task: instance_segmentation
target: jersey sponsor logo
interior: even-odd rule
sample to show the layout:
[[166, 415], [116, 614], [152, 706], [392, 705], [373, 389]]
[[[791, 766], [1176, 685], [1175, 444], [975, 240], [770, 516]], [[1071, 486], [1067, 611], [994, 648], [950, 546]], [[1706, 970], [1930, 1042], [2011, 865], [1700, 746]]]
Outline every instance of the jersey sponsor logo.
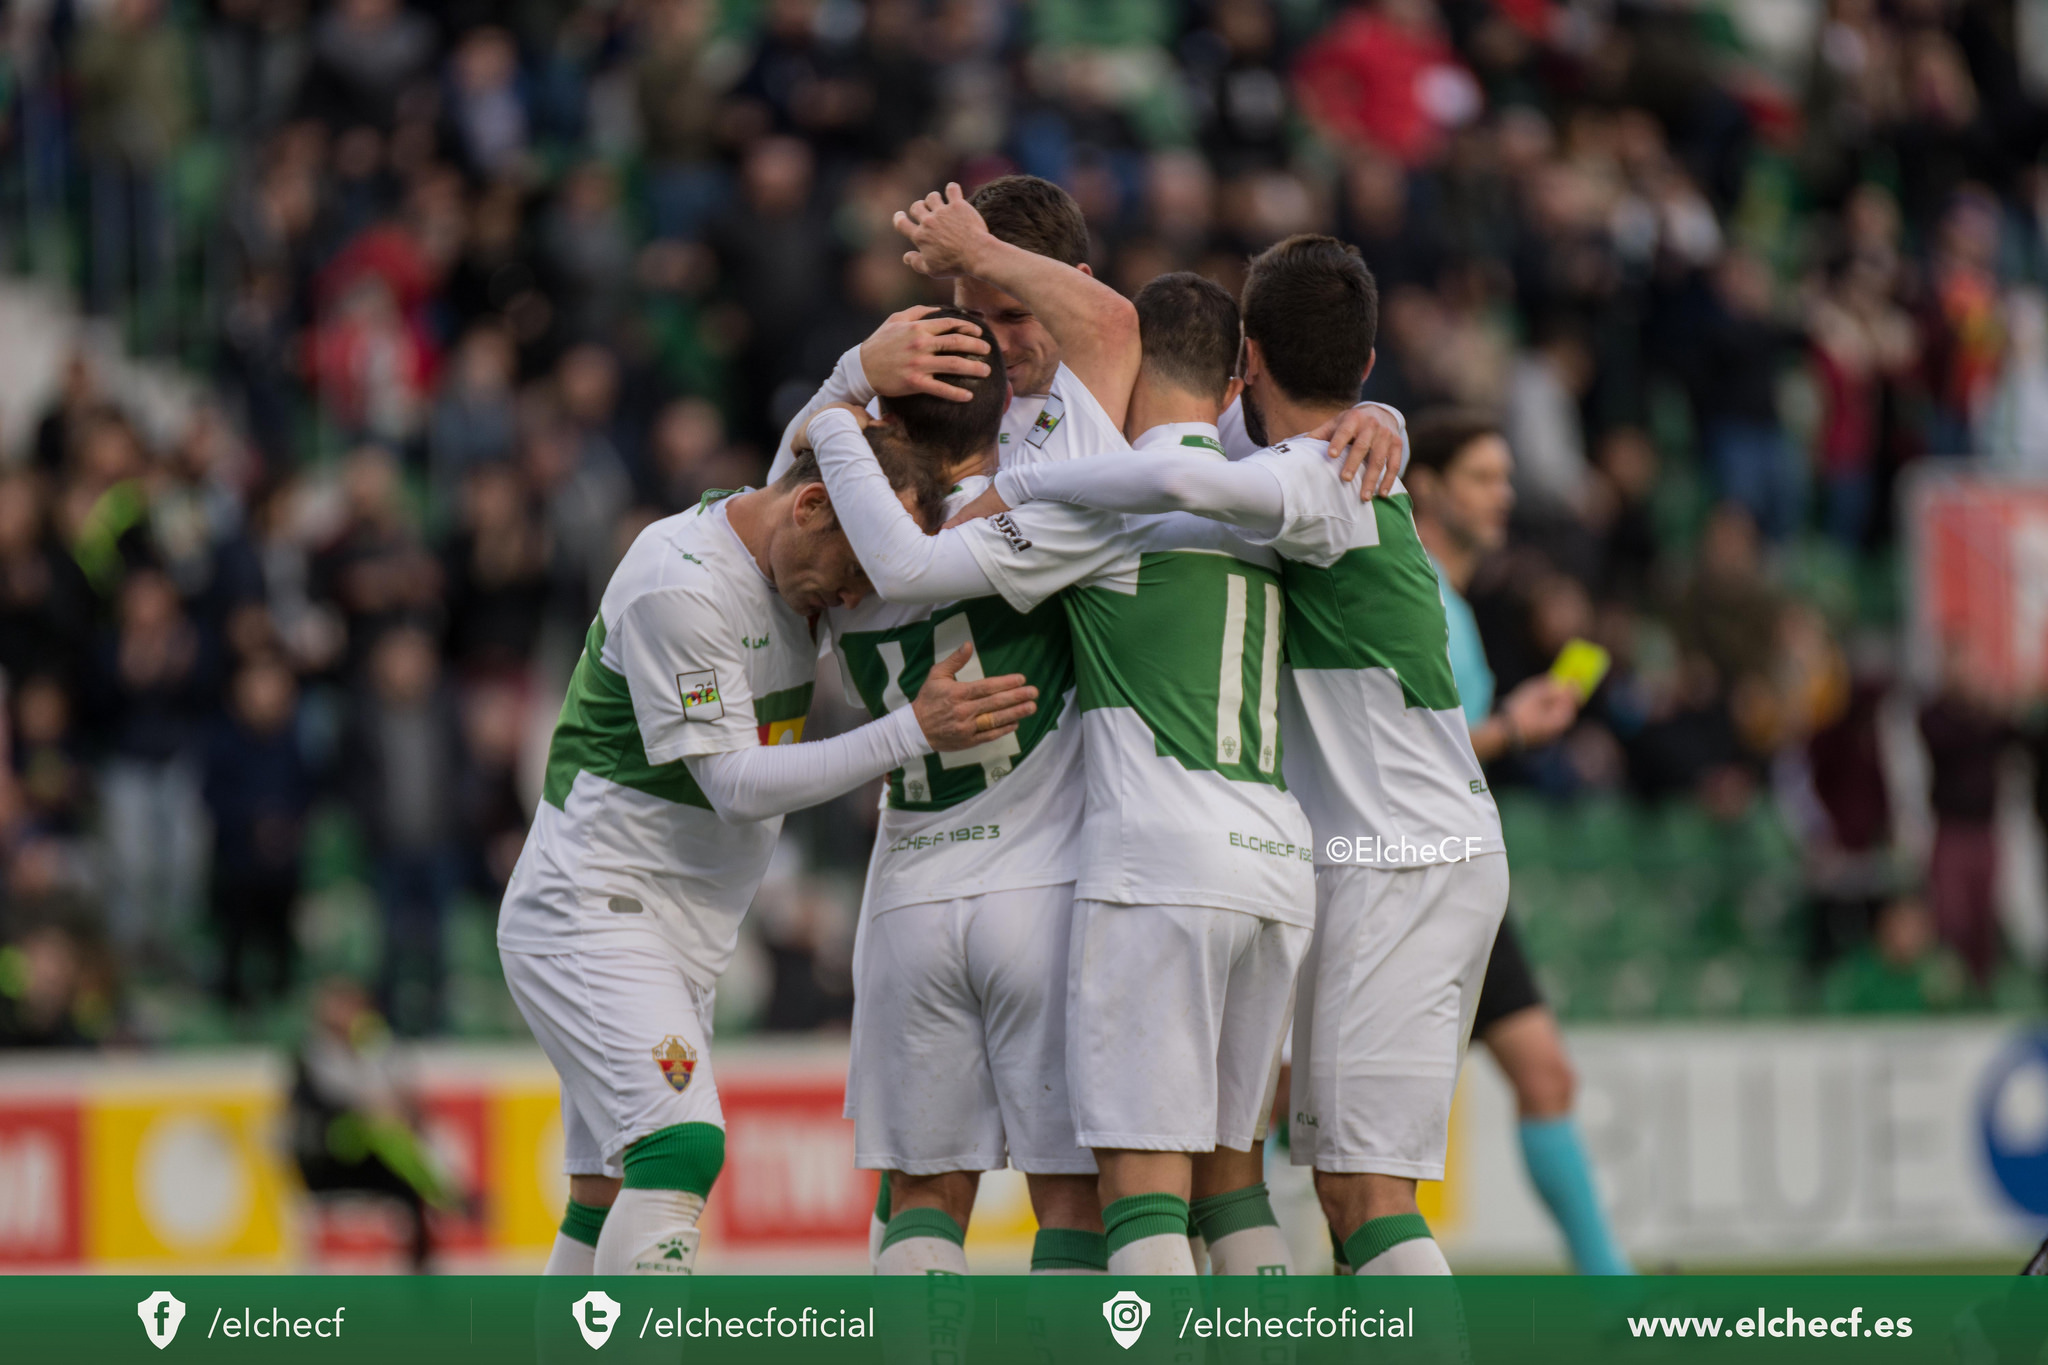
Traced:
[[1018, 553], [1028, 552], [1032, 547], [1032, 541], [1023, 535], [1008, 513], [1002, 513], [987, 519]]
[[1028, 445], [1037, 448], [1043, 448], [1064, 416], [1064, 403], [1056, 396], [1048, 396], [1026, 439]]
[[758, 724], [757, 731], [760, 744], [764, 746], [774, 746], [801, 742], [806, 718], [799, 717], [794, 719], [776, 721]]
[[1257, 834], [1232, 831], [1227, 838], [1230, 847], [1243, 849], [1291, 861], [1313, 861], [1313, 852], [1311, 848], [1297, 845], [1289, 841], [1273, 840]]
[[742, 636], [742, 642], [745, 647], [752, 649], [766, 648], [770, 641], [770, 636], [765, 635], [758, 637]]
[[652, 1050], [652, 1054], [664, 1078], [672, 1089], [680, 1093], [689, 1088], [698, 1060], [697, 1051], [676, 1035], [668, 1035]]
[[888, 845], [886, 851], [891, 853], [921, 850], [951, 844], [979, 841], [992, 841], [1001, 839], [1000, 824], [990, 824], [965, 826], [939, 833], [905, 836]]
[[723, 719], [724, 711], [714, 669], [685, 671], [676, 675], [685, 721], [715, 721]]

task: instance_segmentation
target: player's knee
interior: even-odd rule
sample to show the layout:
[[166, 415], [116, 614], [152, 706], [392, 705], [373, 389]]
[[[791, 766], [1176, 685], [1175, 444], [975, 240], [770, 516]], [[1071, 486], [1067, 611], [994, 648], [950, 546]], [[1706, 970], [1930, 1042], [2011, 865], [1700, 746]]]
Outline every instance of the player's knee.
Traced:
[[1096, 1176], [1089, 1174], [1029, 1175], [1027, 1181], [1035, 1217], [1042, 1227], [1095, 1232], [1102, 1231], [1102, 1226]]
[[943, 1212], [964, 1230], [969, 1221], [978, 1188], [979, 1174], [974, 1172], [950, 1172], [933, 1175], [910, 1175], [899, 1171], [890, 1173], [893, 1216], [915, 1208], [930, 1208]]
[[1547, 1048], [1527, 1059], [1515, 1078], [1518, 1103], [1522, 1118], [1556, 1118], [1570, 1113], [1574, 1104], [1577, 1079], [1571, 1063], [1561, 1048]]
[[1364, 1180], [1359, 1175], [1330, 1173], [1318, 1170], [1314, 1174], [1314, 1186], [1325, 1221], [1341, 1235], [1346, 1235], [1364, 1219]]
[[623, 1188], [685, 1190], [707, 1198], [725, 1160], [725, 1132], [713, 1123], [684, 1123], [662, 1129], [633, 1143], [623, 1155]]
[[569, 1176], [569, 1196], [572, 1201], [590, 1208], [607, 1209], [615, 1202], [622, 1185], [622, 1178], [596, 1174], [584, 1174]]

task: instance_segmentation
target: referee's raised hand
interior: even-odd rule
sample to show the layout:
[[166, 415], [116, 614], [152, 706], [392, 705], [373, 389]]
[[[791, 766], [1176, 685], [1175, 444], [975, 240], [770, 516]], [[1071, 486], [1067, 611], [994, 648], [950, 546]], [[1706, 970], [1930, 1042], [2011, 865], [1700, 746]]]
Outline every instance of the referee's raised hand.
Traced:
[[935, 751], [946, 752], [970, 748], [1014, 732], [1020, 722], [1035, 712], [1038, 689], [1027, 684], [1023, 674], [1012, 674], [991, 678], [959, 679], [958, 674], [973, 657], [974, 647], [970, 642], [935, 664], [912, 704], [921, 728]]

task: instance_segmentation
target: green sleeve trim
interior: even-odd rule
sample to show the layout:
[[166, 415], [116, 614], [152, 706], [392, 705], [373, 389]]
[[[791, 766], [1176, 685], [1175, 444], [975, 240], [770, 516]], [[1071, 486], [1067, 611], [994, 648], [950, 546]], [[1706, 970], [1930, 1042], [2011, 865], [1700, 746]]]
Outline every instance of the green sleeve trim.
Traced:
[[764, 725], [776, 722], [807, 718], [811, 706], [814, 683], [807, 682], [794, 687], [758, 696], [753, 701], [756, 725]]
[[1191, 1221], [1195, 1229], [1212, 1246], [1224, 1237], [1249, 1228], [1279, 1225], [1272, 1209], [1267, 1185], [1262, 1181], [1251, 1185], [1195, 1201], [1190, 1207]]
[[1189, 1229], [1189, 1209], [1186, 1201], [1170, 1194], [1148, 1194], [1128, 1197], [1114, 1201], [1103, 1211], [1107, 1249], [1112, 1255], [1127, 1246], [1149, 1237], [1167, 1235], [1187, 1236]]
[[1106, 1235], [1074, 1229], [1042, 1228], [1035, 1235], [1030, 1266], [1033, 1272], [1056, 1270], [1107, 1271], [1109, 1250]]
[[1362, 1268], [1375, 1258], [1395, 1246], [1408, 1241], [1429, 1238], [1431, 1234], [1424, 1218], [1420, 1213], [1387, 1216], [1367, 1221], [1345, 1241], [1343, 1261], [1356, 1270]]
[[623, 1155], [624, 1174], [623, 1187], [688, 1191], [707, 1198], [725, 1160], [725, 1130], [709, 1123], [688, 1123], [664, 1128], [630, 1145]]
[[573, 1240], [592, 1247], [596, 1245], [609, 1210], [576, 1202], [572, 1199], [568, 1203], [560, 1229], [561, 1234]]
[[886, 1170], [881, 1173], [878, 1185], [878, 1194], [874, 1209], [874, 1218], [886, 1225], [889, 1222], [892, 1210], [890, 1173]]
[[899, 1242], [914, 1238], [939, 1238], [957, 1245], [964, 1245], [964, 1229], [943, 1211], [931, 1208], [912, 1208], [889, 1219], [882, 1244], [883, 1251]]

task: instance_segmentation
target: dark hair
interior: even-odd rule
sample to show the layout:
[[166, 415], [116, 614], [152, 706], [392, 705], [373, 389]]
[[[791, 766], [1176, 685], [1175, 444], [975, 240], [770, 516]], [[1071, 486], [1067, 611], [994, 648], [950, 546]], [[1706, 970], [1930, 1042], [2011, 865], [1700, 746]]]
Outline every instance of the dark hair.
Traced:
[[1296, 402], [1353, 404], [1357, 399], [1362, 376], [1372, 357], [1377, 324], [1378, 294], [1375, 279], [1356, 249], [1327, 235], [1297, 234], [1274, 245], [1250, 261], [1243, 292], [1243, 322], [1246, 339], [1258, 342], [1275, 385]]
[[996, 178], [978, 187], [969, 198], [993, 236], [1009, 244], [1076, 267], [1088, 258], [1089, 234], [1084, 215], [1075, 199], [1058, 185], [1035, 176], [1011, 175]]
[[940, 463], [965, 461], [994, 448], [1008, 402], [1008, 381], [1000, 349], [981, 321], [951, 307], [938, 309], [926, 317], [959, 319], [974, 324], [974, 334], [990, 344], [990, 351], [979, 358], [988, 364], [989, 374], [980, 378], [958, 374], [944, 376], [945, 381], [970, 391], [975, 397], [965, 402], [920, 393], [880, 399], [882, 412], [897, 421], [911, 446]]
[[[943, 510], [949, 488], [937, 462], [910, 445], [900, 434], [881, 426], [870, 426], [864, 433], [891, 487], [900, 493], [914, 492], [914, 515], [925, 532], [935, 534], [944, 520]], [[779, 489], [795, 489], [811, 483], [824, 483], [814, 451], [796, 451], [790, 466], [773, 486]]]
[[1185, 271], [1163, 274], [1139, 289], [1134, 302], [1139, 321], [1144, 368], [1163, 382], [1188, 393], [1222, 400], [1235, 370], [1241, 334], [1238, 306], [1225, 289], [1203, 276]]
[[1501, 435], [1501, 426], [1490, 414], [1476, 409], [1457, 407], [1439, 407], [1422, 412], [1409, 425], [1410, 469], [1428, 470], [1440, 476], [1447, 474], [1461, 453], [1482, 438]]

